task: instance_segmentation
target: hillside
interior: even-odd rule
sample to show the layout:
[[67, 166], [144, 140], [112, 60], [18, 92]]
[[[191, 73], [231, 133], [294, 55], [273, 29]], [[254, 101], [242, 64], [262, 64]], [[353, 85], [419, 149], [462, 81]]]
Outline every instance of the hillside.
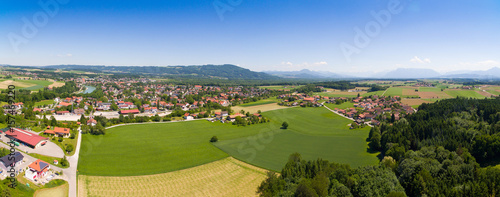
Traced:
[[109, 73], [124, 73], [149, 75], [166, 76], [170, 75], [179, 76], [186, 76], [204, 78], [212, 78], [235, 79], [254, 79], [258, 80], [271, 79], [278, 79], [279, 77], [274, 76], [264, 73], [251, 71], [251, 70], [228, 64], [222, 65], [208, 65], [186, 66], [105, 66], [83, 65], [62, 65], [46, 66], [45, 68], [61, 69], [66, 70], [76, 70]]

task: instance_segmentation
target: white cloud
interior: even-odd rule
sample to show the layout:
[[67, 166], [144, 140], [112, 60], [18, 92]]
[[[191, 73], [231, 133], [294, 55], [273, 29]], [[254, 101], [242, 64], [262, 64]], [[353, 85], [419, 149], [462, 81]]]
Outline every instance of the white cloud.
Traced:
[[428, 58], [426, 58], [422, 59], [416, 56], [414, 58], [410, 59], [410, 62], [414, 63], [425, 64], [431, 63], [431, 60]]
[[72, 57], [72, 54], [69, 53], [65, 56], [69, 57]]

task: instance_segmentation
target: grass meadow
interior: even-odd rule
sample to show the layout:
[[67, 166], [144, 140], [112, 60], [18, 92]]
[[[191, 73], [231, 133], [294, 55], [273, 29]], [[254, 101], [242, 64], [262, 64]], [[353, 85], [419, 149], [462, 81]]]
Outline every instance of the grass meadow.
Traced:
[[[127, 176], [146, 175], [164, 173], [188, 168], [212, 162], [226, 157], [230, 155], [238, 159], [263, 168], [279, 171], [286, 162], [289, 155], [295, 152], [301, 153], [305, 159], [312, 159], [321, 158], [336, 162], [350, 164], [354, 166], [377, 164], [376, 154], [368, 153], [366, 139], [370, 128], [351, 130], [347, 125], [350, 121], [323, 108], [300, 108], [296, 107], [263, 112], [263, 115], [270, 118], [271, 122], [243, 127], [215, 122], [214, 123], [203, 120], [169, 123], [157, 123], [121, 126], [105, 130], [107, 135], [101, 136], [83, 135], [78, 171], [82, 175], [111, 176]], [[282, 121], [287, 121], [290, 125], [288, 129], [280, 129]], [[209, 142], [210, 138], [215, 135], [220, 141], [213, 144]], [[256, 156], [249, 159], [252, 154]]]

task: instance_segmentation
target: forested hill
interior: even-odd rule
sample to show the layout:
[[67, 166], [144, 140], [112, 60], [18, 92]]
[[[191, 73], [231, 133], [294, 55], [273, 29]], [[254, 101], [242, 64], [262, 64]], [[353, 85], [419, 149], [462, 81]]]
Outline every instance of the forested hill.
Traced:
[[62, 65], [46, 66], [45, 68], [72, 70], [91, 71], [109, 73], [120, 73], [141, 74], [145, 75], [178, 76], [206, 78], [240, 79], [254, 79], [258, 80], [279, 79], [279, 77], [274, 76], [264, 73], [251, 71], [251, 70], [228, 64], [222, 65], [210, 65], [188, 66], [103, 66], [81, 65]]

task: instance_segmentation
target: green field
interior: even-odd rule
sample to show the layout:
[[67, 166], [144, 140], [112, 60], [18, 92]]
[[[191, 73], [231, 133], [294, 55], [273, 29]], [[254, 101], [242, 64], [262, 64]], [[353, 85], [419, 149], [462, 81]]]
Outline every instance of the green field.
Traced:
[[376, 91], [374, 92], [369, 92], [362, 95], [360, 96], [365, 97], [367, 97], [372, 95], [376, 95], [380, 96], [385, 92], [383, 91]]
[[325, 103], [325, 107], [326, 106], [331, 109], [332, 109], [332, 110], [336, 108], [341, 109], [351, 108], [354, 107], [354, 103], [350, 102], [345, 102], [343, 103], [338, 105], [336, 104], [329, 104]]
[[[80, 174], [89, 175], [114, 176], [127, 176], [156, 174], [179, 170], [200, 165], [221, 159], [231, 155], [239, 159], [258, 166], [279, 171], [286, 161], [289, 155], [295, 152], [301, 153], [305, 159], [315, 159], [319, 157], [341, 163], [346, 163], [356, 166], [374, 164], [378, 162], [376, 155], [368, 153], [366, 139], [370, 128], [349, 131], [348, 125], [350, 121], [323, 108], [286, 108], [288, 109], [275, 110], [261, 113], [265, 116], [270, 118], [271, 122], [243, 127], [215, 122], [213, 123], [203, 120], [185, 122], [146, 124], [122, 126], [108, 129], [106, 135], [102, 136], [83, 135], [78, 169]], [[246, 145], [257, 147], [255, 160], [248, 160], [248, 147], [241, 147]], [[287, 130], [279, 129], [283, 121], [289, 122], [290, 126]], [[213, 145], [208, 141], [215, 134], [220, 141]]]
[[116, 176], [127, 176], [156, 174], [179, 170], [200, 165], [221, 159], [227, 157], [228, 154], [218, 149], [209, 142], [210, 138], [215, 135], [220, 140], [225, 140], [243, 137], [257, 134], [260, 130], [266, 130], [271, 123], [260, 124], [244, 127], [239, 127], [229, 124], [224, 124], [217, 122], [213, 123], [205, 120], [197, 120], [186, 122], [158, 123], [122, 126], [117, 127], [106, 130], [106, 135], [102, 136], [83, 135], [79, 162], [78, 167], [80, 174], [89, 175]]
[[54, 101], [52, 100], [42, 100], [44, 101], [35, 102], [34, 106], [36, 107], [46, 105], [54, 104]]
[[[357, 97], [357, 94], [345, 94], [349, 92], [322, 92], [320, 93], [315, 93], [315, 95], [325, 96], [330, 97], [338, 97], [353, 98]], [[364, 92], [360, 92], [361, 95]]]
[[478, 98], [483, 99], [481, 98], [486, 98], [486, 97], [478, 93], [473, 90], [445, 90], [445, 93], [453, 97], [461, 97], [474, 98]]
[[385, 96], [400, 96], [401, 98], [403, 90], [403, 89], [399, 87], [390, 87], [392, 88], [388, 88], [384, 95]]
[[[288, 109], [276, 110], [265, 113], [265, 115], [273, 120], [273, 132], [250, 137], [231, 140], [222, 140], [214, 144], [235, 158], [263, 168], [279, 171], [288, 160], [288, 156], [295, 152], [300, 153], [305, 160], [311, 160], [320, 158], [339, 163], [349, 164], [354, 167], [359, 166], [376, 164], [378, 160], [375, 153], [372, 154], [367, 151], [368, 147], [366, 141], [369, 131], [368, 127], [362, 129], [350, 130], [348, 125], [351, 121], [335, 114], [324, 108], [292, 108]], [[278, 129], [282, 121], [287, 121], [289, 125], [287, 130]]]
[[440, 92], [441, 90], [440, 88], [430, 87], [419, 87], [419, 92]]
[[271, 98], [267, 99], [259, 100], [255, 102], [245, 103], [238, 106], [244, 107], [248, 107], [261, 105], [268, 104], [277, 103], [277, 99], [273, 98]]
[[286, 86], [260, 86], [258, 87], [262, 89], [277, 90], [289, 90], [301, 87], [304, 85], [288, 85]]

